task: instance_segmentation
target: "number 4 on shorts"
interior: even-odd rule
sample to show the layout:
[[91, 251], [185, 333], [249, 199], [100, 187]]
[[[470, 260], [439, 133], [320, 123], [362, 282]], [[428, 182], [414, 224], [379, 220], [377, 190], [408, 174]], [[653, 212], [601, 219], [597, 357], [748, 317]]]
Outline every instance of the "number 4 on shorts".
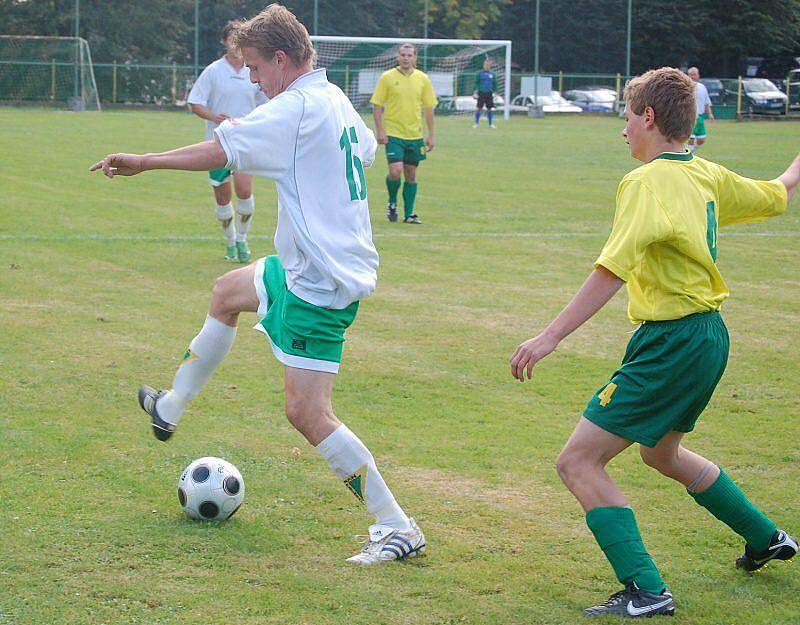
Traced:
[[601, 406], [606, 406], [611, 402], [612, 396], [617, 388], [617, 384], [610, 382], [598, 395], [599, 402]]

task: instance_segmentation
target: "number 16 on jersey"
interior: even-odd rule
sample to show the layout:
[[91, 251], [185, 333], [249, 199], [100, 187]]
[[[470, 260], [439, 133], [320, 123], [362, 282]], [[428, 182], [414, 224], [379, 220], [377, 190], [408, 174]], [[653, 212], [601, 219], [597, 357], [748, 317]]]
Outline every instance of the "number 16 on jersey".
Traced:
[[[340, 148], [345, 151], [346, 169], [346, 178], [350, 194], [350, 200], [362, 200], [366, 199], [367, 191], [363, 166], [359, 157], [353, 154], [352, 146], [358, 143], [358, 138], [354, 127], [344, 129], [339, 141]], [[359, 181], [359, 186], [355, 181], [354, 169], [358, 173]]]

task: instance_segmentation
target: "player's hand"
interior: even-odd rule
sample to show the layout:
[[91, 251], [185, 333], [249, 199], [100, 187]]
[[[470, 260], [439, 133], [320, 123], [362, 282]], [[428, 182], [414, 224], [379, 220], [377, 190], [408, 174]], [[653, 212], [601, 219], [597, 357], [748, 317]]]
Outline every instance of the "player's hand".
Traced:
[[434, 151], [433, 150], [435, 146], [435, 142], [434, 135], [430, 134], [429, 134], [426, 140], [426, 147], [428, 152]]
[[116, 175], [129, 176], [135, 175], [144, 171], [142, 155], [119, 153], [117, 154], [112, 154], [91, 166], [90, 171], [95, 171], [101, 169], [107, 177], [112, 178]]
[[213, 122], [219, 125], [220, 124], [226, 120], [230, 118], [230, 116], [224, 113], [219, 113], [221, 114], [215, 114], [212, 119]]
[[537, 336], [524, 342], [518, 346], [509, 361], [511, 368], [511, 373], [513, 377], [521, 382], [525, 382], [525, 374], [530, 381], [532, 374], [532, 370], [535, 364], [554, 351], [558, 344], [558, 341], [550, 335], [543, 332]]
[[376, 140], [378, 144], [383, 145], [389, 144], [388, 143], [388, 136], [385, 131], [378, 131], [377, 134]]

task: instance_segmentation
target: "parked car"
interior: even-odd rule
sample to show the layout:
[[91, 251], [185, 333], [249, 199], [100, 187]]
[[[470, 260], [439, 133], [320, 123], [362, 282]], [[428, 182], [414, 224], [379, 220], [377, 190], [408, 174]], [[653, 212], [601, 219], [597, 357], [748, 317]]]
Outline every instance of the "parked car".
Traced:
[[[548, 114], [555, 113], [580, 113], [584, 110], [562, 97], [558, 91], [552, 91], [550, 95], [539, 95], [536, 99], [536, 101], [544, 113]], [[519, 95], [513, 99], [510, 108], [511, 112], [522, 112], [527, 113], [529, 109], [534, 103], [534, 95]]]
[[607, 88], [599, 87], [587, 87], [568, 91], [564, 94], [564, 98], [585, 111], [610, 112], [614, 110], [617, 97], [615, 91]]
[[[787, 97], [772, 81], [764, 78], [744, 78], [742, 82], [742, 112], [749, 113], [766, 113], [781, 114], [785, 113]], [[733, 80], [726, 90], [728, 96], [735, 102], [738, 95], [738, 87]]]
[[712, 105], [724, 105], [726, 102], [726, 91], [721, 80], [717, 78], [701, 78], [699, 82], [705, 86], [708, 92]]

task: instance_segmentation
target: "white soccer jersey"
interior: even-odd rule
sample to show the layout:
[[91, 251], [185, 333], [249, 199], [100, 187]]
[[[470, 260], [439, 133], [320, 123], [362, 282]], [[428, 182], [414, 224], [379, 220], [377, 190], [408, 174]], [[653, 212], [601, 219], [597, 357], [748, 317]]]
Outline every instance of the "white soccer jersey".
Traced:
[[[260, 90], [259, 86], [250, 81], [249, 70], [245, 65], [237, 72], [224, 56], [206, 67], [199, 76], [192, 88], [187, 100], [188, 104], [199, 104], [208, 108], [215, 114], [224, 113], [231, 117], [242, 117], [248, 114], [257, 106], [266, 102], [267, 98]], [[213, 130], [218, 126], [213, 122], [205, 119], [205, 139], [211, 141], [214, 137]]]
[[706, 106], [712, 104], [706, 86], [700, 82], [696, 82], [696, 95], [697, 115], [699, 116], [705, 113]]
[[275, 247], [286, 273], [287, 288], [298, 297], [320, 307], [339, 309], [368, 296], [374, 289], [377, 281], [378, 255], [372, 240], [364, 168], [373, 164], [377, 146], [375, 137], [339, 87], [328, 82], [325, 69], [317, 69], [298, 78], [284, 91], [243, 118], [224, 121], [215, 132], [228, 158], [227, 168], [276, 180], [278, 195], [278, 218], [275, 236]]

